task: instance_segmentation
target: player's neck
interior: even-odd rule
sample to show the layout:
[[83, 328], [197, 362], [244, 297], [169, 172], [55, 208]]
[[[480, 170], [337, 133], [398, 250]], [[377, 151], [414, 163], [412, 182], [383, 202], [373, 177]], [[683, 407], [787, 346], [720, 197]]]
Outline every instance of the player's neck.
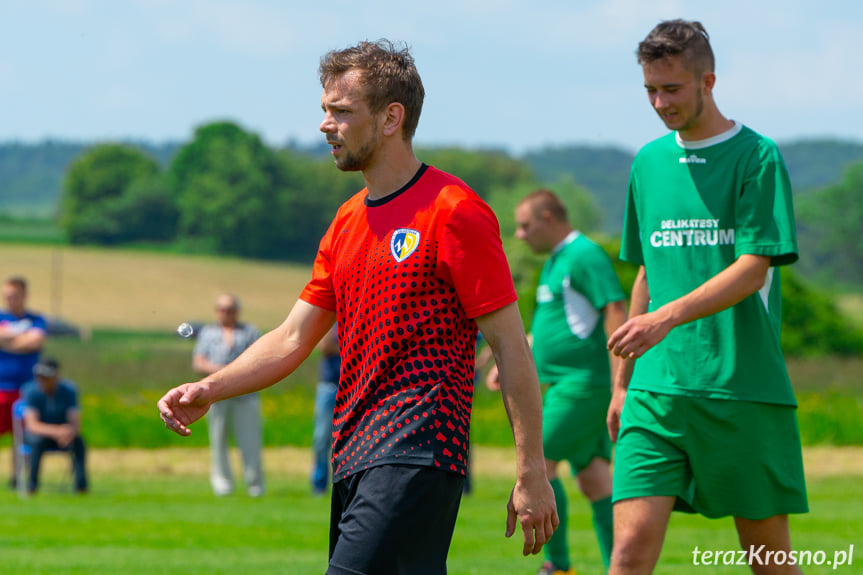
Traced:
[[719, 135], [731, 129], [734, 125], [734, 121], [724, 117], [715, 105], [710, 106], [706, 106], [699, 119], [696, 125], [690, 129], [677, 131], [680, 139], [684, 141], [702, 141]]
[[560, 224], [562, 225], [556, 225], [552, 231], [551, 235], [551, 239], [553, 243], [552, 248], [558, 247], [573, 232], [573, 228], [567, 224], [567, 225]]
[[401, 189], [414, 177], [421, 166], [421, 162], [416, 157], [410, 143], [400, 141], [399, 145], [384, 147], [378, 153], [374, 161], [363, 173], [368, 191], [368, 200], [379, 200]]

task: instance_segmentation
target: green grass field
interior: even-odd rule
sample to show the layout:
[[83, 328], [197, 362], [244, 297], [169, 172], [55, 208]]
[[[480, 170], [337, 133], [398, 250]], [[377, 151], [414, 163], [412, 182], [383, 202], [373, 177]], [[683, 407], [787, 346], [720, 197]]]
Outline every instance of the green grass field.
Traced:
[[[286, 573], [297, 575], [322, 574], [326, 567], [329, 499], [310, 497], [304, 471], [309, 463], [306, 450], [269, 450], [265, 457], [268, 473], [268, 494], [262, 499], [251, 499], [241, 494], [218, 499], [211, 495], [206, 474], [206, 449], [93, 452], [92, 492], [85, 497], [59, 491], [63, 461], [55, 458], [47, 462], [45, 487], [37, 496], [22, 500], [9, 490], [0, 493], [0, 573], [19, 574], [257, 574]], [[520, 557], [520, 540], [504, 538], [505, 505], [512, 482], [511, 451], [476, 449], [476, 490], [462, 502], [448, 564], [450, 574], [533, 574], [540, 559]], [[861, 550], [852, 565], [838, 568], [839, 573], [863, 573], [863, 498], [859, 497], [863, 470], [860, 449], [844, 452], [838, 449], [806, 451], [811, 513], [791, 518], [794, 549], [827, 552], [829, 556], [852, 545]], [[741, 567], [695, 567], [692, 563], [693, 548], [735, 550], [737, 545], [732, 522], [674, 514], [656, 574], [733, 574], [749, 572]], [[566, 481], [570, 503], [570, 548], [578, 574], [601, 574], [602, 570], [586, 501], [578, 494], [574, 481]], [[857, 460], [850, 468], [832, 469], [827, 461]], [[806, 569], [806, 573], [827, 573], [833, 570], [825, 566]]]
[[[306, 478], [317, 362], [314, 356], [285, 381], [263, 392], [269, 494], [260, 501], [238, 496], [218, 500], [211, 495], [207, 479], [206, 427], [198, 423], [188, 439], [166, 432], [155, 409], [156, 399], [170, 387], [194, 378], [191, 368], [192, 341], [178, 339], [173, 328], [182, 321], [211, 319], [213, 298], [221, 291], [237, 292], [244, 301], [244, 316], [265, 330], [274, 327], [284, 317], [308, 277], [308, 267], [180, 255], [0, 243], [0, 277], [19, 272], [31, 279], [31, 307], [67, 318], [89, 329], [89, 340], [49, 339], [45, 351], [60, 358], [66, 375], [77, 382], [82, 396], [84, 434], [91, 448], [92, 494], [82, 498], [55, 489], [63, 461], [53, 458], [46, 470], [47, 487], [35, 498], [20, 501], [12, 491], [0, 490], [0, 574], [250, 573], [319, 574], [325, 572], [329, 501], [309, 497]], [[463, 502], [448, 566], [451, 574], [534, 573], [540, 559], [520, 557], [520, 542], [503, 539], [505, 506], [514, 471], [511, 434], [499, 395], [477, 388], [471, 429], [477, 490]], [[811, 513], [792, 519], [794, 548], [832, 553], [856, 544], [860, 558], [837, 572], [863, 574], [863, 448], [810, 447], [806, 451]], [[809, 446], [863, 445], [863, 358], [823, 358], [789, 359], [789, 370], [800, 404], [798, 414], [803, 442]], [[737, 545], [730, 521], [675, 515], [657, 573], [747, 573], [743, 567], [697, 567], [692, 564], [693, 547], [732, 550]], [[570, 544], [579, 574], [602, 573], [586, 503], [569, 480], [571, 525]], [[9, 436], [0, 439], [0, 478], [8, 476]], [[860, 318], [860, 298], [847, 297], [842, 306]], [[811, 567], [806, 573], [828, 573], [831, 567]]]

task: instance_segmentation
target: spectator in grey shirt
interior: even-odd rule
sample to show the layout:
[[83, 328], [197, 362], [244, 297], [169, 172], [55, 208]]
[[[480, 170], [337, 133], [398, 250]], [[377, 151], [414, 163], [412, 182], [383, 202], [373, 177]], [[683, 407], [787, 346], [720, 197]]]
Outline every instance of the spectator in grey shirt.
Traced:
[[[214, 493], [218, 496], [232, 494], [234, 486], [229, 456], [229, 426], [242, 455], [244, 479], [247, 493], [254, 498], [264, 494], [264, 482], [261, 457], [262, 439], [261, 404], [259, 394], [254, 393], [218, 402], [212, 406], [207, 416], [211, 455], [211, 482]], [[253, 326], [239, 321], [240, 301], [235, 295], [223, 294], [216, 299], [217, 323], [204, 326], [198, 334], [193, 357], [193, 368], [199, 374], [208, 375], [220, 369], [235, 359], [259, 337], [259, 331]]]

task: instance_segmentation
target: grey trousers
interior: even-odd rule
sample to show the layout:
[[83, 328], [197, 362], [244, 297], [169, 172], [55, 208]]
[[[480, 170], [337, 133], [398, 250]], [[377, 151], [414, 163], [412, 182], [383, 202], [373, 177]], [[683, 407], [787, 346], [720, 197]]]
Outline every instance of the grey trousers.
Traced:
[[229, 428], [233, 432], [233, 436], [242, 456], [244, 481], [248, 494], [252, 496], [261, 496], [264, 491], [264, 481], [261, 456], [262, 442], [261, 399], [257, 393], [213, 403], [207, 416], [211, 456], [211, 484], [215, 495], [227, 495], [233, 491], [234, 485], [229, 455]]

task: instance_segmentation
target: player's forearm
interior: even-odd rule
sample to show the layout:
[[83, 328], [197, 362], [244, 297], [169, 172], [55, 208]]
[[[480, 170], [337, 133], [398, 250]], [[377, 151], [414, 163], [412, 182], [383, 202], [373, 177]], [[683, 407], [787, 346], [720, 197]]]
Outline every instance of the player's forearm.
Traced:
[[516, 449], [517, 463], [517, 473], [519, 478], [545, 470], [545, 462], [542, 447], [542, 417], [541, 394], [533, 362], [525, 342], [526, 353], [512, 355], [505, 351], [496, 357], [500, 375], [500, 384], [502, 399], [510, 421]]
[[[644, 266], [640, 266], [633, 284], [630, 300], [628, 319], [648, 312], [650, 298], [649, 287]], [[631, 359], [622, 358], [612, 353], [611, 356], [616, 359], [612, 373], [612, 391], [625, 391], [628, 387], [633, 372], [635, 360]]]
[[675, 327], [705, 317], [718, 313], [733, 306], [763, 287], [770, 262], [769, 257], [744, 254], [727, 268], [691, 292], [657, 309], [657, 314], [666, 316], [671, 325]]
[[539, 472], [544, 473], [545, 463], [542, 448], [542, 400], [531, 352], [523, 328], [517, 306], [513, 304], [476, 319], [493, 353], [499, 372], [502, 398], [510, 421], [515, 443], [519, 478]]
[[291, 374], [309, 355], [317, 343], [334, 321], [335, 314], [299, 300], [285, 321], [277, 328], [265, 334], [228, 365], [203, 379], [209, 387], [213, 402], [258, 391], [276, 383]]
[[309, 354], [312, 349], [293, 338], [288, 337], [280, 327], [263, 336], [232, 362], [223, 368], [206, 376], [201, 380], [208, 383], [212, 394], [213, 402], [258, 391], [272, 385], [288, 376]]
[[[619, 301], [609, 303], [602, 309], [603, 314], [604, 328], [607, 340], [626, 320], [626, 303], [623, 299]], [[618, 370], [619, 358], [609, 351], [609, 359], [612, 377], [613, 382], [614, 378]]]
[[649, 308], [650, 296], [649, 291], [649, 287], [644, 266], [640, 266], [633, 284], [630, 301], [629, 318], [646, 313]]
[[627, 390], [634, 368], [635, 359], [619, 358], [616, 364], [616, 369], [613, 373], [612, 392], [618, 391], [623, 391]]

